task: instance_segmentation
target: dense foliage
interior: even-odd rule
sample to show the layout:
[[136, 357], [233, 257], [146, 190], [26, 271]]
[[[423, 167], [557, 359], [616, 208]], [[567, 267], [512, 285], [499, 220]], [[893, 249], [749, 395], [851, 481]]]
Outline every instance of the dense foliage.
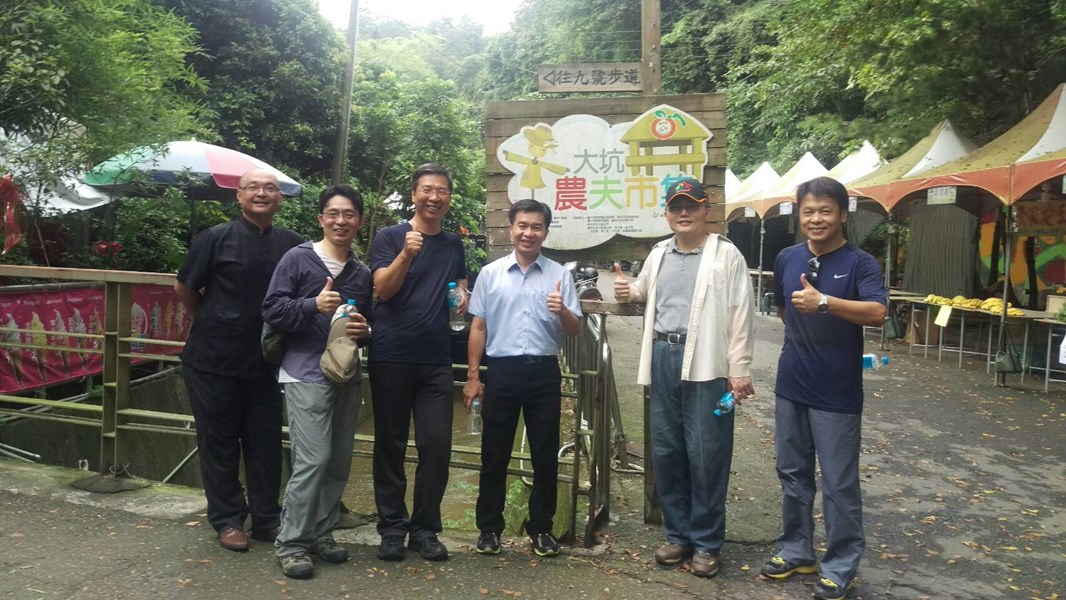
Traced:
[[[1011, 127], [1066, 78], [1066, 5], [1060, 0], [944, 0], [940, 2], [857, 0], [662, 0], [662, 92], [667, 93], [721, 92], [729, 95], [729, 164], [739, 174], [748, 174], [763, 160], [785, 170], [808, 150], [829, 167], [868, 138], [887, 158], [900, 154], [946, 116], [978, 142], [985, 142]], [[497, 99], [537, 98], [532, 72], [541, 63], [638, 59], [640, 44], [640, 3], [575, 0], [532, 0], [516, 16], [514, 31], [491, 40], [488, 49], [489, 82]]]
[[[764, 160], [783, 171], [808, 150], [829, 167], [867, 138], [889, 159], [905, 150], [945, 116], [980, 143], [1010, 128], [1066, 77], [1066, 5], [1062, 0], [958, 0], [886, 2], [875, 0], [662, 0], [662, 93], [724, 92], [728, 96], [729, 164], [742, 177]], [[21, 155], [36, 170], [22, 179], [43, 181], [135, 146], [193, 136], [254, 154], [305, 183], [305, 198], [286, 200], [279, 221], [309, 237], [317, 236], [315, 195], [328, 182], [346, 58], [345, 38], [319, 15], [314, 0], [16, 0], [0, 23], [0, 128], [45, 140]], [[537, 99], [535, 71], [540, 64], [640, 60], [640, 0], [527, 0], [516, 14], [511, 32], [486, 38], [479, 24], [443, 19], [419, 28], [388, 19], [361, 18], [347, 176], [366, 195], [368, 222], [356, 243], [365, 248], [375, 230], [409, 216], [409, 174], [418, 163], [439, 162], [454, 172], [456, 188], [447, 228], [477, 231], [484, 221], [484, 150], [481, 132], [485, 100]], [[172, 198], [120, 204], [55, 229], [72, 231], [67, 253], [76, 263], [92, 253], [76, 250], [98, 240], [120, 242], [130, 267], [171, 271], [191, 228], [190, 207]], [[197, 211], [199, 228], [235, 214], [232, 203]], [[158, 232], [150, 250], [138, 249], [148, 228]]]
[[[4, 157], [0, 170], [24, 171], [24, 185], [37, 185], [53, 176], [101, 160], [128, 148], [132, 141], [145, 145], [204, 130], [199, 107], [186, 93], [201, 88], [202, 80], [184, 64], [184, 57], [195, 50], [195, 31], [183, 20], [151, 4], [149, 0], [114, 0], [107, 2], [56, 2], [48, 0], [19, 0], [6, 4], [0, 22], [0, 131], [0, 156]], [[15, 134], [30, 142], [30, 147], [10, 144]]]

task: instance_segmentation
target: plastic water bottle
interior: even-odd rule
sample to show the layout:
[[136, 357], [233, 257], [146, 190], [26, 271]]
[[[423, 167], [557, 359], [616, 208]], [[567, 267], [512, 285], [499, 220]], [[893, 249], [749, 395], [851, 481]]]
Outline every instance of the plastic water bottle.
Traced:
[[463, 331], [466, 327], [466, 322], [465, 317], [457, 312], [458, 307], [462, 300], [462, 295], [455, 282], [448, 282], [447, 302], [449, 310], [449, 323], [452, 331]]
[[862, 365], [864, 371], [876, 370], [889, 364], [889, 357], [886, 355], [879, 358], [874, 353], [867, 353], [862, 356]]
[[480, 435], [482, 432], [482, 418], [480, 413], [481, 405], [481, 400], [480, 397], [473, 399], [471, 406], [471, 411], [468, 418], [467, 429], [467, 434]]
[[357, 314], [359, 312], [356, 305], [356, 301], [353, 299], [348, 299], [346, 303], [339, 306], [334, 315], [333, 320], [342, 317], [348, 317], [353, 314]]
[[727, 391], [720, 399], [717, 404], [717, 406], [714, 411], [714, 415], [717, 417], [721, 417], [725, 414], [733, 411], [736, 404], [736, 400], [732, 391]]

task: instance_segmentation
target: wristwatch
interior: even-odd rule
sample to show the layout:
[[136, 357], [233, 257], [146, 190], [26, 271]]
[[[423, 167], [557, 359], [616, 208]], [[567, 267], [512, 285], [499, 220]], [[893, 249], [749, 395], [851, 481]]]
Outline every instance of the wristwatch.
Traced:
[[817, 308], [820, 313], [827, 313], [829, 308], [828, 303], [829, 299], [828, 295], [823, 294], [818, 304]]

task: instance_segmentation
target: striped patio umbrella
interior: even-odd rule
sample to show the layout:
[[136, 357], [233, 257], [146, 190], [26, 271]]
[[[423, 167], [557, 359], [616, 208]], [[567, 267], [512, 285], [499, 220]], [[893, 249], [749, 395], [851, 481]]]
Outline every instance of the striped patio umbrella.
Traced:
[[301, 185], [280, 171], [258, 159], [243, 153], [218, 146], [195, 141], [176, 141], [160, 145], [139, 147], [111, 158], [88, 171], [83, 178], [84, 183], [102, 190], [133, 195], [157, 195], [163, 187], [181, 187], [190, 199], [232, 200], [241, 176], [250, 170], [258, 168], [273, 172], [278, 178], [282, 194], [286, 196], [299, 196], [303, 190]]

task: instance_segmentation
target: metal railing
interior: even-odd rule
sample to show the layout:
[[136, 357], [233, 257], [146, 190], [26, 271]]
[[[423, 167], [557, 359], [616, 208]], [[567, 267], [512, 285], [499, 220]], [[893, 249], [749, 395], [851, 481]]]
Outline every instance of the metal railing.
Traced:
[[[104, 285], [103, 334], [45, 331], [49, 339], [85, 338], [87, 347], [12, 343], [0, 334], [0, 347], [20, 347], [34, 350], [103, 355], [102, 401], [99, 405], [88, 402], [0, 394], [0, 414], [98, 428], [100, 444], [99, 472], [103, 474], [123, 470], [134, 461], [121, 434], [130, 431], [189, 436], [195, 435], [193, 415], [145, 409], [132, 405], [131, 361], [143, 360], [179, 363], [181, 357], [132, 351], [132, 343], [181, 347], [183, 342], [134, 337], [131, 329], [132, 287], [136, 285], [174, 286], [175, 275], [138, 272], [0, 265], [0, 276], [29, 280], [81, 282], [91, 286]], [[577, 337], [567, 339], [563, 354], [563, 396], [574, 402], [574, 431], [570, 444], [574, 454], [560, 458], [560, 467], [569, 467], [571, 473], [560, 472], [559, 481], [570, 486], [571, 501], [568, 519], [571, 535], [577, 535], [578, 497], [589, 498], [589, 516], [584, 528], [586, 545], [594, 544], [594, 530], [608, 517], [612, 452], [611, 423], [612, 411], [605, 392], [614, 390], [614, 380], [607, 381], [609, 366], [604, 314], [595, 314], [602, 303], [582, 303], [587, 312]], [[477, 471], [481, 469], [480, 460], [469, 460], [480, 455], [480, 448], [453, 445], [452, 467]], [[533, 472], [523, 466], [531, 459], [526, 452], [515, 452], [511, 455], [521, 466], [508, 468], [508, 474], [531, 477]], [[357, 434], [355, 456], [372, 457], [373, 436]], [[26, 334], [43, 332], [17, 328], [0, 327], [0, 332]], [[170, 478], [192, 458], [194, 452], [183, 458], [166, 479]], [[409, 463], [418, 459], [408, 454]], [[466, 365], [452, 365], [465, 371]], [[617, 412], [617, 397], [612, 402]], [[71, 287], [61, 283], [56, 288]], [[75, 399], [85, 400], [84, 394]]]
[[[20, 347], [34, 350], [103, 355], [103, 392], [101, 405], [0, 394], [0, 401], [6, 404], [46, 408], [38, 411], [0, 407], [0, 413], [100, 428], [100, 473], [107, 473], [128, 462], [119, 432], [124, 430], [163, 431], [188, 434], [187, 424], [192, 422], [192, 416], [154, 411], [138, 410], [130, 405], [130, 364], [133, 359], [178, 362], [179, 357], [132, 352], [132, 343], [148, 343], [167, 346], [182, 346], [181, 342], [132, 337], [131, 325], [132, 285], [154, 285], [174, 287], [175, 275], [136, 272], [25, 266], [0, 265], [0, 276], [37, 280], [90, 282], [104, 286], [103, 334], [45, 331], [49, 338], [81, 338], [99, 343], [101, 348], [30, 344], [0, 343], [3, 347]], [[179, 427], [136, 422], [135, 418], [182, 423]], [[0, 329], [3, 333], [33, 334], [32, 330], [5, 327]]]

